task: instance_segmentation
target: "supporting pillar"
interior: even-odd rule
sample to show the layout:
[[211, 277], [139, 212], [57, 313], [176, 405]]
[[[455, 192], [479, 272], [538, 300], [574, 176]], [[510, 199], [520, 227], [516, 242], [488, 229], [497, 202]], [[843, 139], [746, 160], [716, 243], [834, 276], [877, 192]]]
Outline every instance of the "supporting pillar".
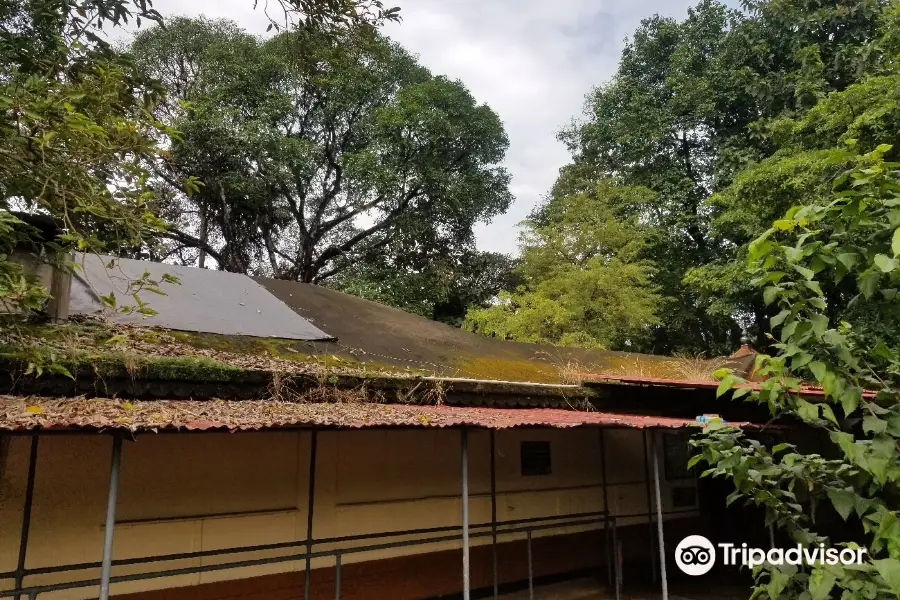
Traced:
[[316, 473], [317, 439], [317, 430], [313, 429], [311, 432], [309, 474], [308, 485], [308, 495], [307, 499], [308, 503], [307, 518], [306, 543], [305, 573], [304, 588], [304, 600], [309, 600], [311, 592], [311, 570], [314, 509]]
[[651, 432], [650, 445], [652, 451], [655, 494], [657, 519], [657, 526], [661, 582], [662, 596], [662, 600], [668, 600], [668, 593], [666, 569], [664, 533], [659, 473], [658, 456], [655, 440], [655, 436]]
[[113, 542], [119, 475], [119, 468], [121, 459], [122, 437], [114, 436], [113, 441], [108, 496], [101, 567], [101, 576], [99, 600], [108, 600], [109, 595]]
[[607, 575], [608, 585], [613, 585], [613, 549], [611, 546], [610, 517], [608, 492], [607, 471], [606, 451], [604, 429], [600, 427], [599, 432], [599, 436], [601, 459], [602, 495], [603, 499], [604, 523], [604, 529], [607, 563]]
[[646, 486], [646, 498], [648, 525], [648, 530], [650, 545], [650, 554], [652, 581], [656, 582], [658, 577], [657, 568], [655, 534], [654, 527], [652, 494], [650, 484], [651, 479], [650, 474], [650, 462], [649, 457], [650, 451], [650, 447], [647, 430], [643, 428], [642, 433], [644, 451], [644, 466]]
[[490, 453], [491, 451], [490, 463], [491, 524], [492, 548], [492, 564], [493, 598], [497, 600], [499, 591], [498, 570], [497, 537], [497, 513], [496, 490], [496, 457], [495, 430], [490, 430]]
[[529, 527], [527, 530], [527, 556], [528, 580], [529, 600], [534, 600], [533, 562], [532, 549], [532, 531]]
[[461, 428], [461, 464], [462, 496], [461, 500], [462, 508], [462, 547], [463, 563], [462, 567], [463, 583], [463, 600], [470, 600], [470, 558], [469, 535], [469, 504], [468, 473], [468, 432], [466, 428]]
[[[23, 519], [22, 523], [18, 559], [14, 586], [17, 591], [22, 587], [25, 574], [26, 560], [34, 492], [39, 437], [36, 433], [31, 439], [28, 470], [23, 510]], [[16, 593], [15, 600], [20, 600], [22, 594]]]

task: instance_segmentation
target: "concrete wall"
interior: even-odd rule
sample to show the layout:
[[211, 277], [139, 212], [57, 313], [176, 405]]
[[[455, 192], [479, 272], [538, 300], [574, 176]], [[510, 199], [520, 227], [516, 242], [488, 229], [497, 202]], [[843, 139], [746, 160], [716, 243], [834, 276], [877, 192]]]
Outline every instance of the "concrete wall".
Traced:
[[[233, 433], [141, 435], [136, 442], [124, 442], [114, 553], [115, 559], [302, 540], [306, 535], [310, 432]], [[322, 431], [318, 435], [314, 538], [321, 538], [460, 524], [460, 432], [448, 429]], [[29, 568], [100, 560], [112, 438], [100, 435], [41, 437], [27, 564]], [[518, 429], [496, 432], [497, 505], [499, 521], [603, 510], [599, 430]], [[0, 572], [16, 568], [30, 440], [26, 436], [0, 438]], [[647, 513], [642, 433], [637, 430], [606, 430], [609, 507], [614, 514]], [[469, 434], [470, 507], [471, 523], [490, 522], [489, 432], [472, 430]], [[117, 594], [226, 580], [303, 569], [303, 563], [282, 563], [273, 565], [116, 584], [112, 591]], [[520, 442], [550, 441], [553, 473], [542, 476], [520, 475]], [[279, 555], [285, 551], [174, 561], [114, 569], [114, 575]], [[458, 548], [459, 543], [449, 542], [346, 555], [345, 563]], [[29, 585], [99, 577], [98, 569], [27, 578]], [[94, 587], [42, 595], [47, 598], [79, 599], [97, 597]], [[669, 509], [671, 482], [662, 480], [664, 511]], [[535, 535], [545, 536], [580, 531], [586, 528], [552, 529]], [[313, 560], [313, 568], [332, 565], [332, 558]], [[632, 517], [621, 524], [646, 522], [646, 517]], [[0, 580], [0, 589], [11, 589], [13, 580]], [[490, 537], [472, 539], [473, 544], [489, 544]], [[501, 536], [501, 542], [521, 538], [520, 534]]]

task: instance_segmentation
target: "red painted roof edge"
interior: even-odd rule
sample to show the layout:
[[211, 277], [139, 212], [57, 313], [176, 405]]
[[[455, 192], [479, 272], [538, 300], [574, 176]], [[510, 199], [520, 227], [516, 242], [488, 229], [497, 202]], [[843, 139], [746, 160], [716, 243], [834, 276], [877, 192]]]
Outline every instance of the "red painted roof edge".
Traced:
[[[644, 385], [652, 387], [691, 388], [716, 389], [720, 382], [712, 380], [685, 380], [632, 376], [583, 374], [586, 382], [599, 383], [616, 383], [638, 385]], [[800, 387], [800, 394], [814, 396], [825, 396], [824, 391], [821, 387], [806, 385]], [[757, 383], [747, 383], [735, 386], [737, 388], [749, 388], [755, 390], [761, 389], [761, 385]], [[865, 390], [862, 395], [867, 398], [873, 398], [877, 392]]]

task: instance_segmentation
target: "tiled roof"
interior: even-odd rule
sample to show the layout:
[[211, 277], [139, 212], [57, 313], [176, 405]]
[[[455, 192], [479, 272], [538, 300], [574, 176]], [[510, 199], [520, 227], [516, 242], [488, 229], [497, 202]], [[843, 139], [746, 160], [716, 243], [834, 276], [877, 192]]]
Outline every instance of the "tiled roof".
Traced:
[[[56, 398], [0, 396], [0, 431], [71, 429], [141, 431], [174, 430], [217, 430], [232, 431], [311, 427], [334, 428], [357, 428], [390, 426], [413, 427], [436, 427], [469, 426], [496, 429], [532, 426], [562, 428], [587, 427], [676, 428], [699, 425], [695, 419], [544, 408], [503, 408], [389, 404], [354, 402], [301, 403], [272, 400], [170, 400], [126, 401], [102, 398]], [[733, 423], [738, 426], [751, 427], [748, 423]]]

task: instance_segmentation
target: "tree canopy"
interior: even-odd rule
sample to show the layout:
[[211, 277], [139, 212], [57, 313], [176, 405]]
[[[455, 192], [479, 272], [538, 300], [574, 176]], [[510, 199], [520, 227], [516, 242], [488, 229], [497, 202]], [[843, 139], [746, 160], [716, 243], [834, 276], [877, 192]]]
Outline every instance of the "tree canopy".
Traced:
[[[900, 163], [884, 160], [890, 145], [881, 145], [859, 157], [861, 163], [836, 178], [833, 191], [806, 205], [796, 205], [748, 246], [753, 282], [775, 313], [770, 322], [776, 335], [773, 354], [759, 356], [754, 378], [762, 382], [755, 392], [732, 374], [725, 375], [719, 390], [767, 406], [773, 418], [797, 420], [823, 433], [823, 447], [814, 453], [787, 442], [770, 448], [721, 423], [714, 424], [695, 443], [699, 451], [691, 464], [706, 463], [709, 467], [702, 475], [727, 478], [736, 486], [729, 503], [739, 499], [766, 508], [766, 520], [803, 546], [866, 548], [865, 560], [861, 565], [813, 564], [805, 571], [793, 565], [762, 565], [754, 569], [756, 584], [753, 597], [765, 599], [895, 599], [900, 592], [900, 525], [897, 494], [900, 427], [898, 392], [900, 365], [898, 286], [900, 278]], [[820, 385], [825, 399], [815, 403], [801, 393], [801, 382]], [[829, 536], [829, 515], [849, 523], [843, 537]], [[834, 296], [828, 290], [843, 290], [841, 311], [835, 316]]]
[[466, 320], [466, 327], [487, 335], [523, 341], [596, 347], [626, 347], [635, 345], [649, 334], [649, 325], [656, 323], [659, 300], [650, 278], [653, 267], [638, 258], [644, 244], [644, 235], [636, 217], [628, 215], [628, 209], [648, 202], [652, 195], [647, 189], [622, 187], [603, 181], [592, 193], [566, 196], [564, 202], [553, 203], [536, 219], [526, 220], [521, 240], [522, 255], [516, 271], [521, 283], [514, 291], [501, 293], [496, 303], [488, 308], [470, 310]]
[[[171, 92], [158, 116], [179, 131], [164, 159], [154, 166], [155, 180], [166, 200], [161, 210], [168, 218], [164, 253], [201, 252], [223, 269], [319, 283], [330, 279], [363, 265], [422, 273], [414, 264], [424, 256], [461, 256], [474, 249], [473, 225], [505, 211], [511, 201], [506, 170], [499, 166], [508, 144], [500, 119], [488, 106], [478, 104], [462, 83], [433, 75], [402, 48], [372, 29], [350, 29], [328, 34], [299, 28], [263, 41], [248, 35], [229, 22], [176, 18], [166, 27], [141, 32], [129, 49], [148, 74], [163, 81]], [[193, 194], [186, 194], [179, 182], [192, 175], [202, 184]]]
[[[149, 0], [9, 0], [0, 5], [0, 244], [0, 302], [6, 314], [0, 332], [5, 346], [21, 343], [9, 318], [20, 318], [42, 308], [49, 291], [26, 275], [20, 263], [9, 258], [13, 250], [26, 248], [38, 261], [63, 255], [70, 250], [117, 253], [140, 247], [166, 228], [159, 212], [151, 165], [161, 157], [161, 140], [177, 138], [175, 130], [157, 118], [154, 109], [164, 89], [124, 55], [113, 50], [102, 32], [128, 24], [162, 20]], [[395, 9], [384, 7], [379, 0], [279, 0], [282, 13], [272, 24], [289, 29], [297, 25], [324, 34], [363, 28], [400, 17]], [[61, 232], [55, 239], [43, 239], [41, 232], [25, 223], [13, 213], [18, 210], [41, 214], [56, 222]], [[156, 286], [160, 282], [142, 281], [134, 289]], [[61, 269], [74, 269], [72, 261], [62, 260]], [[137, 298], [137, 310], [151, 310]]]
[[[626, 44], [615, 76], [588, 95], [585, 116], [559, 135], [573, 153], [572, 163], [564, 167], [545, 204], [531, 216], [538, 221], [556, 205], [566, 206], [570, 195], [584, 192], [600, 181], [614, 179], [618, 185], [647, 187], [654, 195], [636, 214], [645, 231], [645, 244], [638, 257], [653, 265], [652, 283], [659, 291], [661, 320], [648, 322], [651, 332], [640, 349], [657, 352], [728, 353], [736, 347], [745, 329], [761, 348], [767, 345], [769, 311], [759, 290], [748, 284], [744, 272], [748, 244], [797, 201], [821, 198], [836, 175], [859, 161], [859, 155], [896, 136], [896, 73], [898, 8], [887, 0], [868, 0], [848, 6], [840, 2], [752, 0], [735, 10], [713, 0], [703, 0], [682, 20], [656, 16], [644, 20]], [[857, 146], [844, 145], [847, 139], [859, 139]]]

